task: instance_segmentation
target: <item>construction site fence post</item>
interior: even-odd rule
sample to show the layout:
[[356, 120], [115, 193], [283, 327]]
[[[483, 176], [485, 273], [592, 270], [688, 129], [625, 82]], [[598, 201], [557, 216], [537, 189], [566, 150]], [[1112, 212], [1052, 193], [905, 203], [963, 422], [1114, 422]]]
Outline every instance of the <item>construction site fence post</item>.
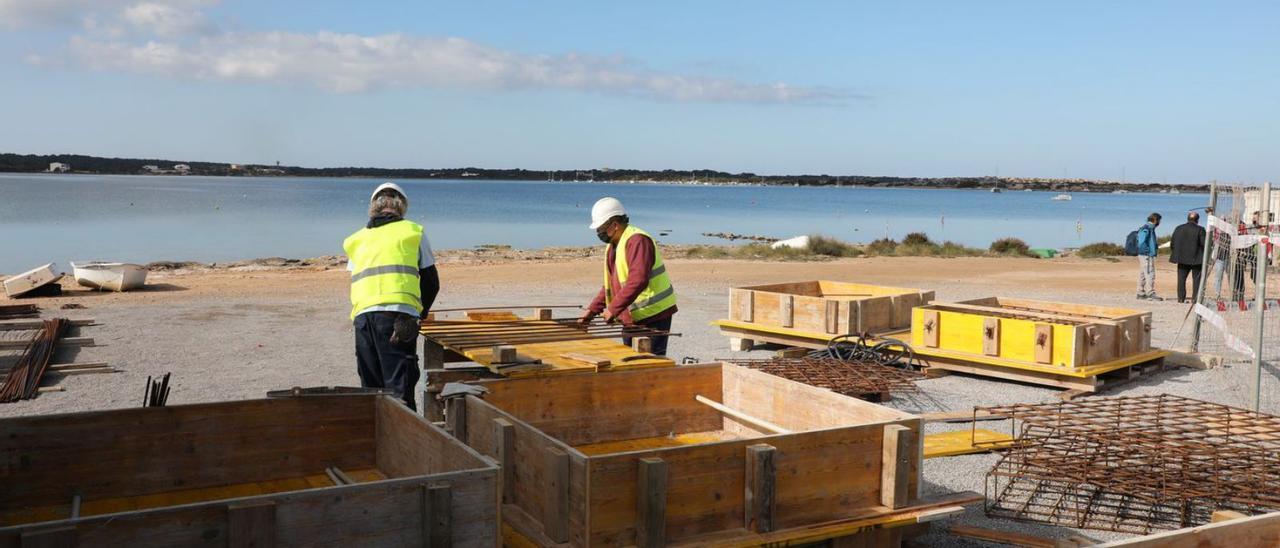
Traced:
[[[1210, 249], [1214, 242], [1212, 235], [1213, 228], [1208, 219], [1209, 215], [1218, 215], [1217, 209], [1218, 201], [1218, 186], [1216, 180], [1211, 182], [1209, 204], [1205, 215], [1206, 235], [1202, 258], [1199, 287], [1192, 300], [1192, 306], [1202, 302], [1212, 268], [1216, 267], [1210, 257]], [[1190, 347], [1190, 352], [1199, 352], [1202, 319], [1199, 314], [1193, 313], [1193, 320]]]
[[1254, 355], [1253, 411], [1258, 412], [1261, 408], [1261, 381], [1264, 347], [1265, 332], [1266, 294], [1266, 275], [1270, 260], [1268, 253], [1268, 247], [1270, 232], [1270, 203], [1271, 183], [1264, 184], [1261, 190], [1258, 213], [1261, 235], [1265, 235], [1267, 239], [1259, 239], [1258, 244], [1256, 265], [1255, 302], [1257, 316], [1257, 337]]

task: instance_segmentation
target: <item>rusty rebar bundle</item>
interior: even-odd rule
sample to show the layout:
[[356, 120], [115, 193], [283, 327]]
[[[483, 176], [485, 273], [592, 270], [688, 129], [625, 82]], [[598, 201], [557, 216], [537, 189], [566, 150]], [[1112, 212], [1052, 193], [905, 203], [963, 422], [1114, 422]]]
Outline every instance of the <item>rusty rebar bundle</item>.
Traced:
[[550, 320], [450, 321], [422, 321], [421, 334], [443, 346], [460, 350], [506, 345], [531, 344], [595, 339], [676, 336], [680, 334], [638, 326], [627, 326], [617, 323], [606, 323], [599, 319], [585, 324], [569, 319]]
[[37, 393], [40, 382], [45, 372], [58, 340], [65, 332], [69, 324], [66, 320], [60, 319], [43, 320], [42, 326], [37, 334], [28, 344], [16, 363], [8, 372], [0, 389], [0, 403], [5, 403], [34, 398]]
[[740, 358], [722, 358], [721, 360], [838, 393], [853, 396], [886, 393], [908, 393], [919, 392], [915, 381], [924, 378], [920, 374], [907, 369], [889, 366], [870, 361], [844, 360], [822, 357], [805, 357], [799, 358], [746, 359]]
[[1280, 510], [1280, 417], [1166, 394], [1136, 397], [1098, 398], [1048, 404], [1027, 404], [975, 409], [1013, 420], [1016, 441], [987, 475], [987, 515], [1077, 527], [1146, 534], [1155, 529], [1172, 529], [1208, 523], [1212, 512], [1224, 508], [1252, 514]]

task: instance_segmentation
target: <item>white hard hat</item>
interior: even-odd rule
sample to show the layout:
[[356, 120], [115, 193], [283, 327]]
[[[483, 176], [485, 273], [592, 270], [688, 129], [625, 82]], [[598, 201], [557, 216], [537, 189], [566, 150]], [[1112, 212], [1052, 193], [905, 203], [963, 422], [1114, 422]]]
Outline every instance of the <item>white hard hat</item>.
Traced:
[[401, 187], [392, 182], [385, 182], [377, 187], [370, 196], [370, 202], [372, 202], [377, 195], [384, 190], [393, 190], [401, 195], [407, 204], [408, 200], [407, 195]]
[[593, 206], [591, 213], [592, 222], [588, 227], [593, 230], [597, 229], [604, 224], [610, 219], [617, 216], [626, 215], [626, 211], [620, 201], [612, 197], [607, 197], [599, 199]]

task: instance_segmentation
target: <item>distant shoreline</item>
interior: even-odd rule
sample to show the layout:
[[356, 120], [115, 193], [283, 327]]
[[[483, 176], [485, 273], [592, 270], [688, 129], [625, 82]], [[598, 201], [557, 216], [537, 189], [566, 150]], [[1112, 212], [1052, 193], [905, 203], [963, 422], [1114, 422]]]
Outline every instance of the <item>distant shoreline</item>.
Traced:
[[94, 175], [160, 175], [183, 176], [371, 178], [421, 180], [476, 180], [495, 181], [630, 184], [655, 184], [701, 186], [764, 186], [951, 189], [1010, 192], [1027, 190], [1066, 193], [1208, 193], [1208, 184], [1134, 183], [1100, 180], [998, 177], [987, 176], [930, 178], [851, 175], [758, 175], [751, 173], [732, 173], [709, 170], [643, 170], [621, 169], [549, 170], [459, 168], [438, 169], [349, 167], [343, 168], [310, 168], [293, 166], [174, 161], [170, 160], [106, 158], [80, 155], [24, 155], [0, 152], [0, 173], [38, 174], [50, 172], [51, 164], [66, 165], [65, 174]]

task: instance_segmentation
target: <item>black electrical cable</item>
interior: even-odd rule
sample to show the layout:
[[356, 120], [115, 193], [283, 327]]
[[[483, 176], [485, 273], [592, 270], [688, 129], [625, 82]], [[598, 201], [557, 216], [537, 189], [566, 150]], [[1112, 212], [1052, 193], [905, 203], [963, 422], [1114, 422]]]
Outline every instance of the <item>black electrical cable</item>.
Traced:
[[913, 349], [909, 344], [897, 339], [886, 338], [873, 345], [869, 344], [865, 335], [850, 333], [834, 337], [828, 341], [827, 348], [810, 352], [808, 357], [823, 358], [830, 358], [842, 361], [868, 362], [903, 368], [919, 367], [921, 365], [917, 360]]

